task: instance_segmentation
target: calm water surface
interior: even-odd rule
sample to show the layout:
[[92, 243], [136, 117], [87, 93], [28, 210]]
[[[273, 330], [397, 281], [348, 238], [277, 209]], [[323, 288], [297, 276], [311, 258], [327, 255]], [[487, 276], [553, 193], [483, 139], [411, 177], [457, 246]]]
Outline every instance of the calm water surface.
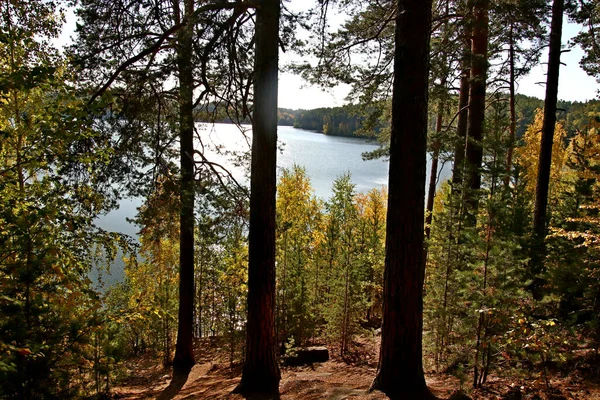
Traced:
[[[315, 194], [325, 200], [329, 198], [333, 181], [342, 174], [349, 172], [357, 192], [364, 192], [387, 185], [389, 163], [384, 159], [363, 161], [362, 153], [375, 150], [378, 146], [375, 142], [360, 138], [350, 138], [334, 137], [314, 132], [297, 129], [281, 125], [278, 129], [278, 143], [280, 148], [277, 161], [279, 176], [283, 168], [290, 168], [295, 164], [304, 167], [311, 181]], [[224, 154], [224, 150], [231, 152], [248, 151], [249, 142], [234, 124], [203, 125], [197, 126], [201, 131], [205, 152], [209, 160], [221, 163], [231, 169], [234, 176], [238, 181], [248, 184], [247, 174], [242, 167], [234, 167], [231, 154]], [[127, 222], [127, 218], [134, 218], [142, 201], [139, 197], [132, 199], [123, 199], [119, 204], [119, 208], [100, 218], [97, 223], [104, 229], [136, 236], [139, 228], [133, 224]], [[448, 178], [451, 169], [447, 167], [442, 169], [441, 180]], [[121, 275], [120, 271], [115, 271], [116, 275]], [[248, 136], [250, 127], [246, 127]]]
[[[361, 138], [352, 138], [334, 137], [314, 132], [301, 130], [281, 125], [278, 129], [278, 142], [279, 148], [277, 162], [279, 176], [283, 168], [290, 168], [295, 164], [305, 168], [310, 179], [315, 194], [325, 200], [329, 198], [333, 181], [343, 174], [349, 172], [357, 192], [364, 192], [387, 185], [389, 162], [383, 159], [363, 161], [362, 153], [377, 149], [377, 143]], [[249, 142], [241, 133], [237, 126], [230, 124], [216, 124], [201, 126], [205, 152], [210, 160], [221, 163], [230, 168], [235, 178], [244, 183], [248, 183], [245, 171], [239, 167], [234, 167], [231, 154], [223, 154], [223, 150], [239, 152], [249, 150]], [[125, 220], [135, 216], [141, 203], [140, 198], [122, 200], [118, 209], [99, 219], [99, 225], [105, 229], [135, 235], [138, 229]], [[448, 178], [450, 171], [448, 166], [442, 169], [441, 180]], [[429, 176], [429, 160], [427, 171]], [[243, 128], [249, 129], [249, 125]], [[217, 151], [218, 146], [221, 150]]]

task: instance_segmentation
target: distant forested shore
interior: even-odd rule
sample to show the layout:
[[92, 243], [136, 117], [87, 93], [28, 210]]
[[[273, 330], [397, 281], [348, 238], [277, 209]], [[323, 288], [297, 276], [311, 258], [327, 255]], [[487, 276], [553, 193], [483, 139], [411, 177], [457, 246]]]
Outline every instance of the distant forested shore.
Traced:
[[280, 108], [278, 110], [278, 125], [283, 126], [292, 126], [298, 129], [310, 130], [323, 133], [327, 135], [348, 137], [357, 136], [374, 138], [385, 124], [380, 124], [372, 129], [364, 129], [363, 123], [367, 117], [364, 113], [358, 112], [357, 107], [350, 105], [350, 106], [310, 109], [312, 110], [297, 109], [299, 110]]
[[[332, 136], [377, 138], [383, 130], [389, 129], [389, 123], [386, 116], [389, 103], [379, 103], [367, 108], [351, 105], [310, 109], [298, 109], [278, 108], [278, 126], [291, 126], [295, 128], [323, 133]], [[559, 101], [557, 119], [562, 122], [569, 136], [575, 133], [577, 124], [588, 123], [592, 113], [600, 111], [600, 100], [591, 100], [586, 102]], [[518, 94], [515, 101], [517, 118], [516, 137], [521, 138], [529, 125], [533, 123], [537, 109], [543, 109], [543, 100], [535, 97]], [[216, 117], [212, 114], [207, 118], [201, 116], [199, 120], [206, 121], [228, 123], [234, 122], [228, 117]], [[435, 110], [430, 110], [430, 117], [432, 127], [435, 119]], [[501, 101], [508, 100], [508, 95], [499, 97]], [[243, 123], [251, 123], [249, 119]]]

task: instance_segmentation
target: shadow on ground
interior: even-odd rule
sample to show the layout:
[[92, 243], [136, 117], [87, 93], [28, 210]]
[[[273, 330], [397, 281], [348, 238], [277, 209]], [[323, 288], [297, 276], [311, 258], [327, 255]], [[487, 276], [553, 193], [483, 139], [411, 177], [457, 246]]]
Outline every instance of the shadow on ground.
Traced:
[[156, 399], [160, 400], [170, 400], [177, 396], [183, 387], [186, 383], [191, 369], [186, 371], [180, 372], [174, 374], [173, 378], [169, 384]]

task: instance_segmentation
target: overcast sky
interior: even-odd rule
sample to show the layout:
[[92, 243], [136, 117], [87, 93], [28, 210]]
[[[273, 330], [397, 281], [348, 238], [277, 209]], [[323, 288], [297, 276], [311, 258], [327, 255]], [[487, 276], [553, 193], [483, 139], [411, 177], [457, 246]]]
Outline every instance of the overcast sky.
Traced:
[[[345, 103], [345, 97], [348, 92], [348, 87], [341, 86], [335, 89], [326, 92], [315, 86], [309, 86], [298, 76], [288, 73], [280, 73], [279, 86], [279, 108], [310, 109], [314, 108], [340, 106]], [[565, 65], [561, 65], [558, 98], [562, 100], [577, 101], [586, 101], [597, 97], [600, 86], [594, 78], [588, 76], [579, 66], [579, 62], [583, 55], [583, 51], [578, 47], [573, 47], [570, 52], [562, 54], [561, 60]], [[546, 81], [546, 72], [547, 52], [541, 56], [541, 63], [532, 70], [529, 75], [523, 78], [518, 82], [517, 93], [533, 96], [543, 99], [545, 95], [545, 85], [538, 83]], [[67, 20], [61, 36], [57, 41], [58, 46], [69, 42], [75, 28], [75, 17], [71, 9], [67, 13]], [[568, 41], [579, 32], [580, 27], [574, 24], [568, 23], [566, 17], [563, 32], [563, 46], [568, 45]], [[283, 64], [290, 58], [282, 53], [281, 58]], [[291, 2], [290, 4], [300, 4], [297, 2]]]

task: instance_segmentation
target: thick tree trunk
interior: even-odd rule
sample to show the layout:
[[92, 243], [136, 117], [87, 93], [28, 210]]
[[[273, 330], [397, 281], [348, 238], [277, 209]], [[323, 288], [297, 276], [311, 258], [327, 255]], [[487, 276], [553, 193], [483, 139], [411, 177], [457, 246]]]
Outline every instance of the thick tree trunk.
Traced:
[[262, 0], [257, 8], [256, 17], [256, 41], [254, 95], [253, 130], [251, 177], [248, 284], [248, 309], [246, 355], [241, 381], [235, 392], [244, 394], [261, 393], [274, 398], [278, 396], [280, 374], [275, 351], [274, 313], [275, 307], [275, 235], [277, 114], [278, 66], [278, 44], [280, 5], [279, 0]]
[[424, 236], [423, 227], [424, 215], [429, 59], [429, 45], [431, 21], [431, 1], [407, 0], [398, 2], [398, 11], [396, 19], [394, 74], [390, 155], [387, 226], [382, 337], [378, 371], [371, 388], [381, 390], [393, 399], [425, 399], [434, 398], [426, 386], [422, 361], [423, 290], [424, 266]]
[[556, 122], [557, 95], [560, 64], [562, 24], [564, 9], [564, 0], [554, 0], [552, 12], [547, 81], [543, 124], [538, 167], [538, 179], [536, 189], [536, 193], [533, 224], [533, 233], [530, 263], [530, 273], [533, 280], [531, 287], [533, 296], [538, 299], [542, 296], [543, 281], [540, 276], [543, 271], [543, 263], [545, 255], [545, 244], [548, 195], [554, 131]]
[[[194, 131], [193, 104], [193, 89], [192, 44], [193, 25], [188, 19], [188, 24], [179, 31], [178, 40], [179, 102], [180, 124], [180, 152], [181, 174], [180, 201], [180, 261], [178, 329], [175, 356], [173, 362], [175, 372], [187, 373], [195, 363], [193, 351], [193, 323], [194, 301], [194, 204], [195, 200], [194, 185], [193, 135]], [[184, 12], [186, 16], [192, 16], [194, 8], [194, 0], [186, 0]]]
[[474, 218], [476, 217], [479, 195], [475, 192], [481, 188], [481, 169], [483, 158], [483, 148], [482, 144], [485, 115], [487, 69], [488, 26], [489, 22], [488, 14], [489, 0], [475, 0], [473, 8], [473, 30], [471, 50], [471, 65], [468, 122], [466, 153], [467, 163], [467, 186], [470, 190], [467, 196], [468, 213]]

